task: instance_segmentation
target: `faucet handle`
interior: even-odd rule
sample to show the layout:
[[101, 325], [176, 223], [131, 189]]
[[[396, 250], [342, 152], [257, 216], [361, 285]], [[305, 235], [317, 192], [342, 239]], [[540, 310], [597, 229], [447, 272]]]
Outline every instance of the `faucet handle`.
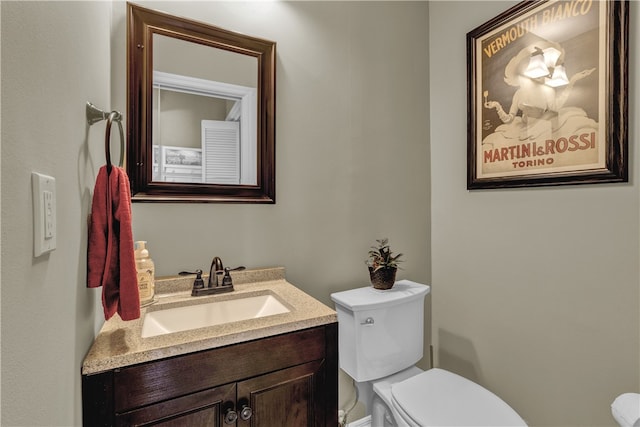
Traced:
[[232, 269], [228, 267], [224, 269], [225, 273], [222, 283], [223, 286], [228, 286], [232, 285], [232, 279], [230, 275], [230, 271], [241, 271], [245, 269], [245, 267], [244, 266], [240, 266]]
[[204, 288], [204, 282], [202, 278], [202, 270], [199, 269], [194, 272], [184, 271], [179, 272], [178, 274], [182, 276], [196, 274], [197, 277], [195, 278], [193, 286], [193, 289], [200, 289]]
[[182, 271], [177, 274], [181, 276], [190, 275], [200, 275], [202, 274], [202, 270], [198, 269], [192, 272], [190, 271]]

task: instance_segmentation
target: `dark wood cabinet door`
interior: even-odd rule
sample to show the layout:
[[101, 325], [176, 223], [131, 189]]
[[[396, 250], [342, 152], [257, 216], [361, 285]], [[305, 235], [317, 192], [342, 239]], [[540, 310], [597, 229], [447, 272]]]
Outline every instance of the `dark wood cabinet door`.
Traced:
[[236, 384], [229, 384], [147, 406], [142, 408], [116, 415], [116, 426], [146, 426], [179, 427], [205, 426], [218, 427], [223, 426], [223, 418], [228, 407], [235, 408]]
[[238, 417], [238, 427], [290, 427], [319, 426], [324, 425], [324, 411], [318, 410], [324, 406], [322, 391], [324, 387], [324, 361], [314, 361], [247, 380], [237, 383], [238, 389], [237, 412], [242, 415], [243, 406], [247, 405], [251, 411], [251, 417], [245, 420], [242, 416]]
[[[335, 427], [337, 423], [338, 360], [337, 349], [337, 322], [328, 325], [261, 339], [120, 368], [114, 370], [82, 376], [83, 408], [83, 423], [85, 427], [144, 426], [298, 427]], [[234, 411], [238, 421], [231, 417], [230, 424], [223, 422], [228, 410]]]

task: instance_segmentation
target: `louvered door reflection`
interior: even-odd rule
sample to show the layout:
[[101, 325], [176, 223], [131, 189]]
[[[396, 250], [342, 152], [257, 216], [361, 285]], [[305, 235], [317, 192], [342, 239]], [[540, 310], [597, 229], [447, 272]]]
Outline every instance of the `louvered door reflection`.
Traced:
[[239, 122], [231, 121], [202, 120], [202, 127], [203, 171], [203, 182], [217, 184], [224, 184], [231, 185], [240, 183], [240, 139]]

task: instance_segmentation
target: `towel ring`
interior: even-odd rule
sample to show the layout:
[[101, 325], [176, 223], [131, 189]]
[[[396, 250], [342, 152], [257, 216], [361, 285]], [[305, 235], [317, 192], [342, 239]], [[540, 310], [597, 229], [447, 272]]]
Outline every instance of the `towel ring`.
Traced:
[[116, 120], [118, 125], [120, 137], [120, 159], [118, 165], [121, 167], [123, 163], [124, 149], [125, 148], [124, 141], [124, 134], [122, 125], [121, 121], [122, 117], [120, 113], [116, 111], [112, 111], [108, 116], [107, 120], [105, 138], [105, 154], [108, 172], [110, 172], [112, 167], [111, 161], [110, 148], [110, 140], [111, 128], [113, 120]]
[[117, 111], [105, 112], [99, 109], [89, 102], [87, 102], [86, 109], [87, 121], [90, 126], [102, 120], [107, 120], [105, 135], [105, 154], [107, 170], [109, 172], [111, 171], [112, 167], [110, 151], [110, 144], [111, 128], [114, 120], [118, 125], [120, 137], [120, 157], [118, 166], [122, 167], [124, 159], [125, 142], [123, 129], [121, 121], [122, 121], [122, 114]]

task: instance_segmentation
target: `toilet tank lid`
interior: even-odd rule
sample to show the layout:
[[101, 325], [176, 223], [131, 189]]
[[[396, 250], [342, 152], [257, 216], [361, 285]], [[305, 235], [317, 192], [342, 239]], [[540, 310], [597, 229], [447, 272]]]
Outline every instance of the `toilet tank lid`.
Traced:
[[430, 291], [430, 286], [407, 280], [401, 280], [396, 282], [392, 288], [388, 290], [378, 290], [370, 286], [335, 293], [331, 294], [331, 299], [337, 304], [352, 311], [371, 310], [383, 306], [389, 306], [407, 302], [415, 299], [424, 298]]

